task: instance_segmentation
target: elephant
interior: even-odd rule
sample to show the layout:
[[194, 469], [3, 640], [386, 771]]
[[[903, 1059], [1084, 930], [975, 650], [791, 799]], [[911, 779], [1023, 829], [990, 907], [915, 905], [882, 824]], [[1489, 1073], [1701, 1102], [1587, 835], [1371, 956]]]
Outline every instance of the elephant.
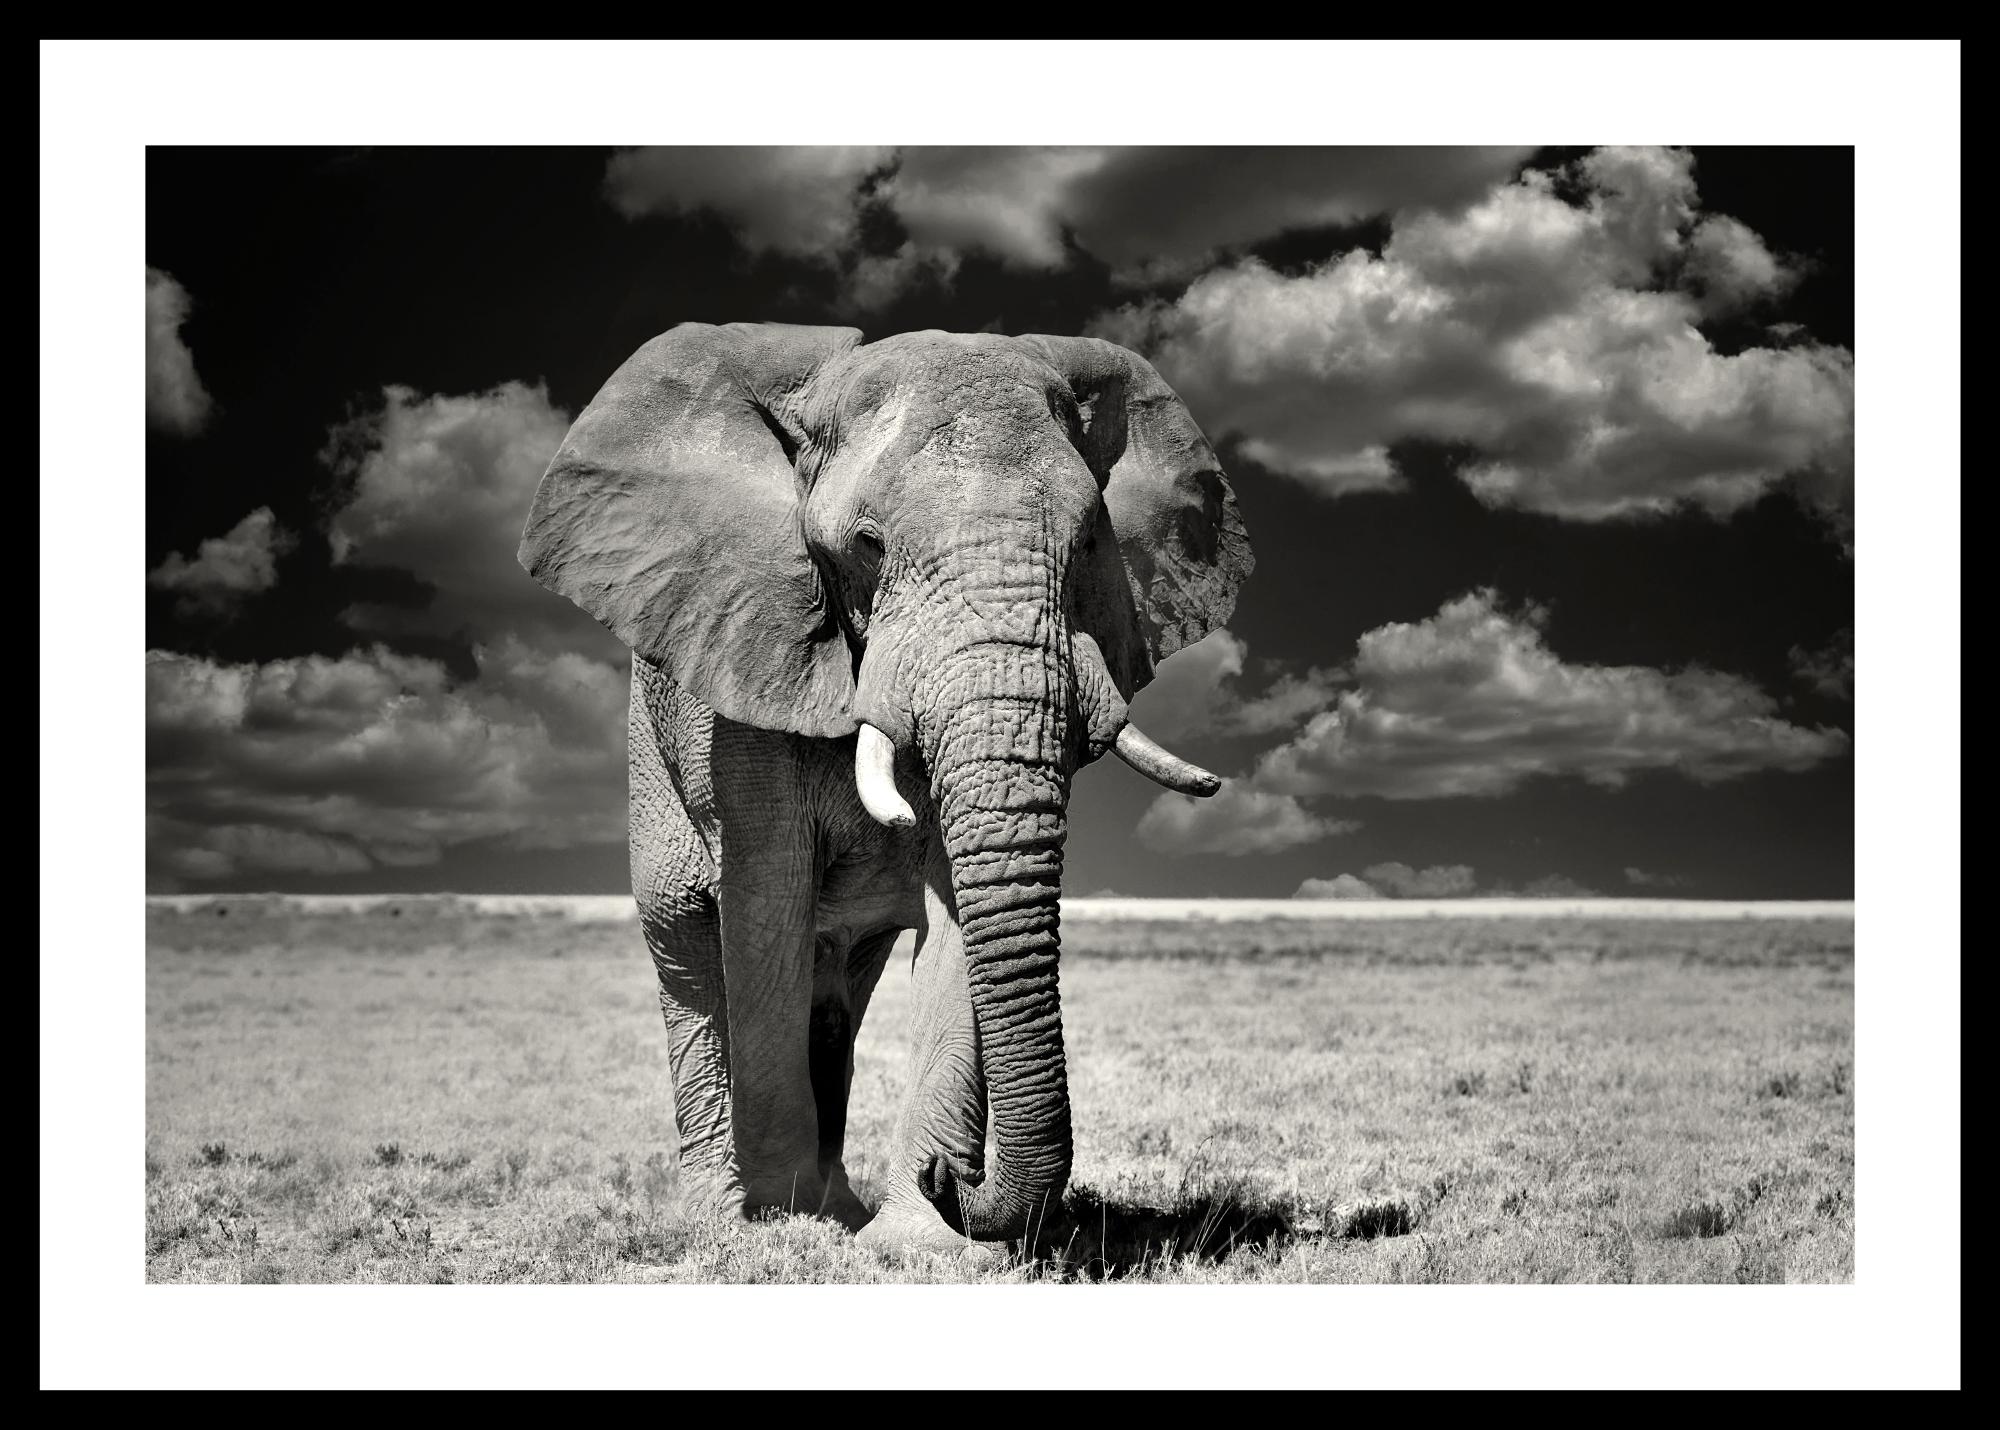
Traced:
[[[633, 892], [660, 985], [685, 1204], [728, 1219], [784, 1207], [830, 1216], [882, 1248], [948, 1248], [1031, 1237], [1059, 1213], [1073, 1148], [1058, 971], [1060, 895], [1072, 775], [1108, 751], [1167, 789], [1208, 796], [1221, 781], [1166, 751], [1128, 723], [1128, 703], [1164, 659], [1227, 621], [1253, 560], [1233, 491], [1183, 401], [1142, 357], [1101, 338], [907, 332], [866, 343], [854, 327], [684, 323], [641, 346], [577, 417], [537, 487], [518, 552], [527, 573], [595, 618], [631, 649], [629, 849]], [[914, 930], [912, 1058], [874, 1216], [849, 1182], [843, 1154], [855, 1036], [893, 944]]]

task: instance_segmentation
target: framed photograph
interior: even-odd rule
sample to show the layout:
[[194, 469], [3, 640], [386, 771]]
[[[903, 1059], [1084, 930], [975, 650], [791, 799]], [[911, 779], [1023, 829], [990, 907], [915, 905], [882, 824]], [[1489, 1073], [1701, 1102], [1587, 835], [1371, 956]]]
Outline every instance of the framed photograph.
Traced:
[[[161, 57], [226, 77], [237, 117], [179, 83], [158, 117], [112, 119], [131, 216], [98, 283], [131, 363], [86, 386], [105, 427], [130, 427], [116, 494], [73, 467], [79, 434], [45, 405], [75, 374], [51, 362], [51, 113], [146, 61], [139, 47], [44, 46], [44, 650], [53, 581], [95, 568], [135, 641], [143, 627], [143, 827], [93, 905], [130, 905], [106, 951], [138, 1000], [125, 1075], [53, 1079], [44, 1024], [44, 1380], [51, 1341], [50, 1092], [125, 1099], [136, 1115], [108, 1153], [125, 1295], [154, 1320], [199, 1293], [234, 1321], [298, 1297], [335, 1345], [361, 1334], [328, 1291], [450, 1320], [645, 1305], [660, 1358], [619, 1372], [553, 1353], [533, 1369], [359, 1351], [344, 1370], [183, 1360], [149, 1384], [1148, 1384], [1143, 1358], [1036, 1350], [1117, 1285], [1173, 1324], [1254, 1303], [1317, 1348], [1263, 1367], [1219, 1356], [1215, 1381], [1243, 1384], [1503, 1384], [1491, 1362], [1366, 1361], [1365, 1325], [1408, 1312], [1602, 1336], [1640, 1302], [1666, 1331], [1511, 1371], [1520, 1384], [1828, 1384], [1862, 1373], [1813, 1328], [1861, 1337], [1873, 1252], [1908, 1230], [1864, 1143], [1867, 1095], [1897, 1060], [1861, 1033], [1871, 1005], [1949, 1063], [1950, 1100], [1928, 1106], [1934, 1175], [1956, 1178], [1957, 245], [1925, 262], [1941, 463], [1878, 450], [1857, 501], [1858, 430], [1902, 429], [1887, 369], [1915, 350], [1865, 328], [1881, 150], [1851, 127], [1673, 121], [1672, 55], [1750, 69], [1778, 50], [1673, 47], [1627, 97], [1608, 81], [1651, 47], [1159, 45], [1158, 92], [1208, 71], [1248, 111], [1234, 128], [1182, 117], [1111, 144], [1043, 109], [996, 135], [916, 121], [959, 62], [967, 99], [1059, 84], [1084, 48], [656, 44], [169, 47]], [[1050, 1307], [1048, 1334], [941, 1363], [792, 1357], [777, 1333], [737, 1364], [675, 1342], [802, 1302], [1005, 1325]], [[1826, 48], [1823, 111], [1899, 103], [1887, 87], [1948, 74], [1931, 211], [1957, 213], [1957, 43]], [[749, 63], [819, 68], [885, 89], [827, 124], [756, 129], [701, 107]], [[1309, 119], [1312, 73], [1462, 76], [1437, 123]], [[1856, 577], [1914, 515], [1928, 634], [1900, 651]], [[1921, 1360], [1877, 1342], [1876, 1383], [1957, 1383], [1956, 1193]], [[1701, 1364], [1674, 1350], [1693, 1325], [1800, 1306], [1799, 1358]], [[1867, 827], [1935, 870], [1921, 949], [1870, 902]], [[542, 68], [603, 101], [481, 136], [508, 77]], [[1865, 811], [1861, 724], [1933, 803], [1920, 824]], [[1589, 68], [1588, 92], [1557, 111], [1480, 116], [1467, 95]], [[1932, 737], [1856, 715], [1858, 692], [1924, 674]], [[323, 111], [342, 57], [409, 111], [383, 125]], [[43, 1012], [50, 1008], [51, 694], [45, 665]], [[463, 112], [410, 91], [446, 55], [473, 71]], [[689, 88], [632, 124], [641, 59]], [[1486, 138], [1658, 136], [1655, 143], [1485, 143]]]

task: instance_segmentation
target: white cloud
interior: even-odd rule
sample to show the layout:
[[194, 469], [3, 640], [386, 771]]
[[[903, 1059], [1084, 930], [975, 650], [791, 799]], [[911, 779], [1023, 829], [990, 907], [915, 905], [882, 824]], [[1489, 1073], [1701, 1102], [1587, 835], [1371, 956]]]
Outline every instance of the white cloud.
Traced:
[[1131, 721], [1159, 739], [1174, 739], [1215, 730], [1234, 699], [1233, 682], [1243, 671], [1248, 646], [1226, 629], [1219, 629], [1161, 662], [1151, 683], [1135, 697], [1130, 710]]
[[1330, 879], [1308, 878], [1301, 883], [1292, 897], [1296, 899], [1375, 899], [1381, 897], [1378, 891], [1366, 882], [1350, 874], [1343, 873]]
[[1614, 790], [1643, 770], [1671, 771], [1706, 784], [1762, 770], [1802, 771], [1848, 750], [1849, 738], [1837, 729], [1800, 727], [1778, 718], [1776, 701], [1743, 678], [1697, 668], [1671, 673], [1647, 667], [1574, 665], [1563, 662], [1544, 643], [1545, 612], [1531, 606], [1515, 615], [1500, 608], [1495, 592], [1483, 589], [1449, 602], [1427, 621], [1385, 625], [1361, 636], [1347, 687], [1291, 740], [1262, 757], [1249, 784], [1255, 791], [1295, 797], [1337, 795], [1412, 799], [1506, 795], [1533, 777], [1571, 776]]
[[1159, 795], [1143, 814], [1137, 826], [1138, 838], [1152, 850], [1173, 855], [1208, 853], [1235, 856], [1272, 853], [1359, 829], [1359, 822], [1330, 818], [1312, 813], [1289, 795], [1251, 788], [1240, 781], [1230, 781], [1214, 796], [1204, 800], [1171, 793]]
[[1242, 697], [1229, 712], [1225, 728], [1226, 732], [1250, 735], [1265, 734], [1295, 728], [1300, 720], [1325, 707], [1334, 697], [1343, 677], [1339, 671], [1314, 668], [1301, 673], [1287, 673], [1279, 676], [1259, 695]]
[[365, 604], [348, 610], [345, 619], [356, 629], [381, 636], [466, 634], [489, 641], [507, 635], [550, 650], [580, 650], [611, 662], [623, 655], [618, 642], [581, 611], [547, 594], [521, 569], [515, 557], [522, 523], [538, 484], [569, 426], [569, 415], [551, 403], [544, 386], [507, 382], [483, 393], [426, 396], [399, 385], [384, 389], [382, 406], [335, 428], [323, 458], [347, 485], [346, 499], [330, 520], [327, 532], [335, 562], [405, 568], [437, 589], [432, 601], [420, 609]]
[[196, 371], [191, 352], [179, 333], [193, 306], [189, 294], [171, 275], [149, 266], [146, 272], [146, 338], [147, 424], [153, 429], [183, 437], [196, 435], [205, 427], [214, 406]]
[[[1708, 784], [1764, 770], [1799, 772], [1847, 752], [1852, 742], [1841, 729], [1795, 725], [1779, 718], [1777, 701], [1743, 678], [1698, 668], [1674, 672], [1641, 667], [1566, 664], [1545, 644], [1546, 611], [1532, 606], [1511, 614], [1484, 588], [1449, 602], [1424, 622], [1388, 624], [1364, 634], [1348, 667], [1280, 680], [1261, 696], [1248, 698], [1236, 688], [1248, 647], [1226, 631], [1188, 648], [1194, 660], [1162, 666], [1163, 697], [1134, 721], [1169, 734], [1255, 729], [1283, 715], [1296, 733], [1260, 758], [1249, 777], [1227, 782], [1212, 800], [1160, 795], [1141, 817], [1136, 832], [1147, 846], [1164, 853], [1268, 854], [1353, 830], [1359, 823], [1312, 808], [1308, 801], [1330, 798], [1424, 799], [1503, 796], [1535, 778], [1575, 777], [1605, 789], [1621, 789], [1636, 773], [1660, 770]], [[1362, 879], [1388, 896], [1452, 896], [1473, 891], [1470, 867], [1384, 864], [1362, 870]], [[1583, 886], [1551, 875], [1520, 892], [1578, 897]]]
[[879, 255], [859, 254], [845, 264], [840, 295], [836, 306], [849, 315], [863, 315], [879, 310], [905, 291], [924, 282], [948, 283], [956, 268], [953, 256], [927, 253], [913, 243], [906, 242], [892, 253]]
[[261, 872], [356, 872], [372, 865], [434, 863], [452, 844], [498, 838], [517, 847], [557, 847], [619, 838], [623, 820], [625, 679], [616, 669], [576, 654], [548, 655], [511, 640], [481, 651], [478, 679], [455, 683], [440, 663], [375, 647], [332, 658], [315, 655], [240, 665], [162, 651], [147, 652], [149, 859], [157, 870], [181, 878], [214, 878]]
[[1221, 248], [1238, 247], [1287, 231], [1419, 211], [1456, 212], [1511, 176], [1533, 151], [1523, 147], [1275, 146], [1266, 148], [1132, 149], [1122, 150], [1082, 188], [1067, 215], [1083, 246], [1118, 269], [1179, 269], [1199, 262]]
[[966, 148], [922, 147], [903, 151], [896, 174], [885, 185], [883, 195], [921, 251], [934, 254], [984, 253], [1029, 270], [1057, 268], [1066, 261], [1064, 234], [1066, 212], [1075, 206], [1077, 192], [1111, 161], [1112, 150], [1053, 147]]
[[277, 522], [269, 507], [259, 507], [223, 536], [202, 540], [192, 561], [175, 551], [146, 576], [149, 587], [177, 594], [176, 607], [183, 617], [216, 616], [231, 613], [250, 597], [275, 586], [277, 558], [296, 549], [297, 538]]
[[1353, 222], [1418, 206], [1455, 207], [1469, 202], [1511, 173], [1532, 151], [1521, 148], [1314, 147], [1181, 148], [1147, 147], [916, 148], [907, 150], [881, 195], [922, 250], [943, 254], [984, 252], [1021, 268], [1050, 269], [1067, 262], [1066, 238], [1119, 271], [1136, 276], [1184, 271], [1222, 249], [1247, 245], [1290, 230]]
[[1338, 672], [1317, 669], [1279, 675], [1258, 696], [1247, 695], [1242, 684], [1249, 646], [1226, 629], [1220, 629], [1162, 662], [1150, 684], [1133, 701], [1130, 718], [1147, 733], [1166, 740], [1195, 735], [1257, 735], [1292, 728], [1304, 716], [1322, 708], [1330, 701]]
[[1854, 686], [1854, 649], [1852, 628], [1844, 628], [1825, 645], [1816, 649], [1794, 645], [1787, 654], [1795, 677], [1828, 698], [1852, 702]]
[[[843, 274], [847, 301], [856, 308], [880, 307], [924, 273], [948, 277], [968, 254], [983, 254], [1017, 270], [1048, 271], [1067, 265], [1073, 243], [1132, 279], [1189, 272], [1213, 254], [1303, 227], [1348, 223], [1412, 208], [1460, 208], [1508, 176], [1532, 151], [1525, 148], [1309, 147], [1215, 148], [1016, 146], [1002, 147], [663, 149], [628, 151], [614, 156], [607, 171], [607, 194], [626, 217], [711, 211], [728, 222], [748, 249], [822, 261]], [[864, 254], [860, 241], [862, 213], [871, 204], [892, 213], [908, 236], [902, 250], [890, 256]]]
[[1548, 875], [1533, 880], [1518, 889], [1502, 880], [1482, 887], [1470, 865], [1433, 866], [1420, 871], [1397, 861], [1368, 866], [1360, 877], [1345, 872], [1332, 878], [1310, 878], [1302, 882], [1293, 897], [1304, 899], [1597, 898], [1598, 892], [1565, 875]]
[[194, 825], [163, 817], [148, 820], [147, 843], [156, 878], [161, 873], [174, 880], [227, 878], [249, 873], [297, 873], [329, 875], [359, 873], [374, 867], [373, 861], [353, 843], [303, 830], [265, 824]]
[[1467, 865], [1433, 866], [1418, 870], [1402, 862], [1386, 862], [1369, 866], [1362, 871], [1362, 877], [1393, 898], [1436, 898], [1461, 897], [1473, 893], [1476, 887], [1475, 870]]
[[1637, 887], [1668, 888], [1685, 887], [1689, 881], [1685, 878], [1674, 874], [1650, 871], [1634, 866], [1625, 866], [1622, 872], [1626, 882]]
[[859, 200], [863, 179], [892, 159], [894, 150], [876, 147], [801, 146], [723, 147], [678, 146], [627, 150], [612, 156], [607, 169], [605, 193], [627, 219], [654, 213], [671, 217], [706, 211], [725, 219], [748, 250], [811, 258], [824, 257], [854, 244], [859, 220]]
[[1740, 221], [1722, 214], [1705, 217], [1692, 231], [1688, 239], [1684, 278], [1700, 299], [1705, 312], [1720, 316], [1783, 296], [1794, 287], [1802, 275], [1796, 266], [1769, 251], [1761, 236]]
[[[515, 848], [555, 848], [620, 839], [625, 799], [626, 652], [590, 618], [541, 591], [514, 561], [523, 513], [569, 421], [540, 388], [512, 382], [481, 394], [424, 396], [402, 388], [386, 389], [382, 407], [335, 429], [324, 457], [345, 485], [326, 531], [337, 561], [402, 567], [436, 588], [423, 609], [363, 606], [345, 614], [365, 634], [457, 635], [471, 642], [476, 675], [455, 679], [443, 663], [375, 644], [335, 657], [312, 655], [239, 665], [157, 650], [147, 655], [149, 858], [155, 878], [176, 883], [281, 873], [337, 874], [437, 862], [452, 846], [493, 839]], [[206, 542], [195, 562], [182, 562], [165, 581], [193, 590], [196, 568], [242, 585], [268, 579], [254, 560], [223, 559]], [[234, 557], [256, 545], [238, 536], [269, 529], [266, 513], [222, 541]]]
[[1496, 886], [1488, 892], [1494, 897], [1510, 897], [1554, 899], [1580, 899], [1601, 897], [1599, 891], [1565, 875], [1553, 874], [1532, 880], [1517, 891], [1510, 889], [1503, 885]]
[[[1744, 225], [1712, 216], [1698, 222], [1690, 157], [1672, 150], [1600, 150], [1569, 170], [1583, 201], [1565, 199], [1554, 176], [1531, 170], [1461, 211], [1404, 213], [1379, 257], [1359, 248], [1293, 276], [1246, 258], [1201, 275], [1177, 298], [1103, 314], [1092, 331], [1146, 352], [1215, 436], [1239, 435], [1249, 457], [1333, 496], [1396, 485], [1387, 450], [1408, 438], [1467, 444], [1478, 453], [1462, 475], [1482, 501], [1586, 521], [1633, 517], [1689, 505], [1724, 515], [1794, 477], [1810, 503], [1839, 512], [1851, 503], [1854, 363], [1848, 350], [1808, 342], [1720, 354], [1695, 326], [1707, 307], [1782, 292], [1790, 273]], [[1675, 272], [1702, 291], [1700, 296], [1668, 284]]]

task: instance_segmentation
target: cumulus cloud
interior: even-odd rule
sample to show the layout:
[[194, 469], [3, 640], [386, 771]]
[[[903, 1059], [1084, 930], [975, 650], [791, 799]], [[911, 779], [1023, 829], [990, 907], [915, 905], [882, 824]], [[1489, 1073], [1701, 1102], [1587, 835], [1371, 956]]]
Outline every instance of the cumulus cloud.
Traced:
[[579, 649], [608, 661], [621, 657], [616, 641], [569, 603], [553, 599], [520, 568], [514, 556], [533, 493], [569, 426], [569, 414], [552, 404], [544, 386], [510, 381], [482, 393], [427, 396], [399, 386], [384, 388], [381, 405], [335, 428], [322, 457], [343, 483], [343, 499], [326, 532], [336, 563], [395, 567], [411, 572], [436, 590], [425, 608], [357, 605], [344, 618], [358, 631], [384, 637], [411, 634], [512, 637], [549, 650]]
[[650, 214], [674, 217], [705, 211], [724, 219], [748, 250], [815, 259], [846, 248], [856, 242], [863, 180], [893, 159], [894, 150], [876, 147], [805, 146], [721, 147], [677, 146], [628, 150], [615, 154], [608, 163], [604, 190], [614, 207], [628, 219]]
[[1219, 629], [1161, 662], [1151, 683], [1135, 697], [1129, 713], [1133, 722], [1157, 737], [1171, 740], [1216, 729], [1234, 696], [1233, 683], [1242, 673], [1248, 645], [1226, 629]]
[[[1428, 620], [1385, 625], [1362, 635], [1349, 665], [1312, 676], [1319, 703], [1286, 740], [1260, 757], [1248, 777], [1230, 781], [1212, 801], [1163, 794], [1143, 814], [1137, 832], [1148, 846], [1165, 853], [1270, 853], [1359, 827], [1313, 807], [1310, 801], [1370, 797], [1405, 800], [1508, 795], [1533, 778], [1575, 778], [1614, 791], [1645, 770], [1675, 773], [1706, 785], [1761, 771], [1804, 771], [1847, 752], [1851, 739], [1840, 729], [1797, 725], [1779, 718], [1777, 700], [1741, 677], [1698, 668], [1674, 672], [1639, 666], [1592, 666], [1563, 662], [1545, 643], [1546, 611], [1536, 606], [1507, 611], [1489, 588], [1449, 601]], [[1188, 667], [1193, 727], [1225, 725], [1263, 697], [1245, 699], [1226, 684], [1243, 667], [1245, 647], [1233, 637], [1213, 644]], [[1363, 869], [1364, 879], [1387, 894], [1401, 887], [1445, 890], [1472, 877], [1461, 865], [1415, 870], [1398, 863]], [[1572, 896], [1580, 884], [1557, 888]]]
[[209, 419], [214, 403], [197, 374], [191, 352], [179, 331], [193, 309], [189, 293], [170, 274], [149, 266], [146, 272], [146, 344], [147, 422], [153, 430], [184, 437], [199, 434]]
[[1294, 899], [1334, 899], [1338, 900], [1373, 899], [1381, 897], [1380, 893], [1365, 881], [1350, 874], [1343, 873], [1330, 879], [1310, 878], [1303, 881], [1293, 895]]
[[1244, 686], [1248, 644], [1226, 629], [1220, 629], [1162, 662], [1153, 680], [1133, 701], [1131, 719], [1150, 734], [1170, 740], [1195, 735], [1258, 735], [1293, 728], [1299, 720], [1329, 703], [1338, 673], [1315, 668], [1302, 672], [1282, 672], [1254, 696]]
[[1672, 888], [1685, 887], [1688, 882], [1684, 877], [1668, 873], [1656, 872], [1633, 866], [1625, 866], [1622, 872], [1626, 882], [1636, 887], [1649, 888]]
[[1314, 814], [1289, 795], [1251, 788], [1234, 780], [1206, 801], [1172, 793], [1159, 795], [1143, 814], [1136, 829], [1141, 842], [1157, 852], [1178, 855], [1205, 853], [1233, 856], [1273, 853], [1359, 829], [1359, 822]]
[[1093, 331], [1146, 352], [1216, 436], [1236, 435], [1248, 457], [1332, 496], [1394, 488], [1400, 481], [1388, 449], [1410, 438], [1465, 445], [1475, 453], [1460, 475], [1482, 502], [1579, 520], [1630, 518], [1687, 506], [1726, 515], [1789, 480], [1810, 504], [1837, 515], [1852, 505], [1853, 357], [1846, 349], [1804, 341], [1724, 355], [1696, 327], [1705, 314], [1783, 292], [1794, 274], [1743, 224], [1715, 216], [1699, 219], [1691, 157], [1677, 150], [1600, 149], [1560, 175], [1529, 170], [1460, 211], [1418, 210], [1399, 216], [1381, 254], [1356, 248], [1293, 276], [1248, 258], [1203, 273], [1175, 301], [1154, 300], [1100, 316]]
[[173, 881], [222, 879], [248, 873], [317, 874], [326, 875], [362, 873], [376, 866], [354, 843], [321, 835], [309, 831], [268, 824], [194, 825], [163, 816], [148, 817], [147, 835], [150, 861], [156, 880], [162, 873]]
[[1308, 878], [1301, 883], [1292, 897], [1299, 899], [1377, 899], [1514, 898], [1599, 898], [1598, 892], [1564, 875], [1541, 876], [1518, 889], [1501, 880], [1482, 886], [1470, 865], [1434, 866], [1419, 871], [1397, 861], [1366, 867], [1361, 877], [1345, 873], [1329, 878]]
[[1264, 734], [1294, 728], [1300, 720], [1325, 707], [1333, 698], [1343, 679], [1341, 672], [1333, 669], [1312, 668], [1305, 671], [1279, 674], [1260, 694], [1243, 696], [1227, 714], [1226, 728], [1229, 732], [1249, 735]]
[[1433, 866], [1419, 870], [1399, 861], [1374, 864], [1363, 870], [1363, 876], [1371, 885], [1393, 897], [1404, 898], [1436, 898], [1459, 897], [1472, 893], [1476, 886], [1475, 870], [1467, 865]]
[[1547, 612], [1532, 606], [1510, 614], [1491, 590], [1479, 590], [1449, 602], [1429, 620], [1387, 625], [1363, 634], [1348, 673], [1353, 683], [1290, 740], [1262, 758], [1249, 784], [1256, 790], [1298, 797], [1332, 795], [1412, 799], [1506, 795], [1534, 777], [1570, 776], [1613, 790], [1641, 771], [1661, 769], [1708, 784], [1763, 770], [1802, 771], [1846, 751], [1850, 740], [1839, 729], [1807, 728], [1779, 719], [1776, 701], [1742, 677], [1696, 668], [1672, 673], [1648, 667], [1576, 665], [1564, 662], [1544, 643]]
[[[1296, 229], [1346, 223], [1417, 208], [1449, 210], [1464, 206], [1513, 173], [1532, 151], [1524, 148], [1313, 147], [1217, 148], [1028, 146], [946, 147], [850, 148], [647, 149], [619, 153], [607, 167], [606, 195], [626, 217], [713, 212], [729, 224], [748, 250], [817, 260], [843, 273], [847, 298], [857, 308], [879, 307], [926, 274], [949, 276], [969, 253], [1027, 272], [1061, 268], [1079, 248], [1135, 280], [1189, 272], [1212, 255]], [[892, 218], [907, 237], [892, 254], [869, 252], [862, 241], [864, 218], [872, 209]]]
[[1741, 222], [1724, 214], [1703, 218], [1689, 234], [1683, 277], [1709, 315], [1722, 316], [1783, 296], [1795, 286], [1802, 274], [1796, 262], [1771, 253], [1761, 236]]
[[202, 540], [192, 560], [175, 551], [146, 576], [149, 588], [176, 593], [176, 611], [184, 617], [224, 616], [235, 611], [245, 600], [276, 585], [276, 559], [296, 549], [297, 538], [277, 522], [269, 507], [258, 507], [223, 536]]
[[1854, 672], [1853, 630], [1844, 627], [1827, 645], [1816, 648], [1793, 646], [1788, 654], [1794, 676], [1820, 694], [1832, 699], [1851, 702], [1853, 698]]
[[[513, 559], [523, 512], [569, 421], [540, 387], [511, 382], [481, 394], [429, 395], [387, 388], [381, 406], [334, 429], [323, 457], [341, 482], [326, 530], [336, 561], [403, 568], [433, 589], [426, 607], [358, 606], [344, 617], [367, 643], [338, 657], [317, 655], [235, 664], [158, 650], [147, 656], [149, 869], [159, 883], [253, 879], [262, 874], [356, 874], [375, 867], [435, 864], [454, 845], [493, 840], [514, 848], [555, 848], [620, 839], [624, 804], [625, 651], [591, 619], [536, 587]], [[269, 570], [250, 557], [262, 532], [275, 550], [280, 540], [265, 511], [189, 560], [166, 563], [154, 583], [191, 592], [269, 584]], [[469, 643], [475, 673], [461, 679], [440, 661], [395, 650], [397, 637], [453, 635]]]
[[1293, 230], [1352, 222], [1414, 208], [1452, 209], [1468, 203], [1513, 172], [1532, 152], [1522, 148], [1315, 147], [1179, 148], [1146, 146], [1129, 148], [908, 149], [883, 194], [915, 241], [933, 252], [985, 252], [1024, 268], [1053, 268], [1066, 260], [1065, 238], [1121, 272], [1152, 274], [1182, 270], [1217, 252]]
[[1567, 876], [1556, 874], [1533, 879], [1516, 892], [1499, 885], [1491, 892], [1496, 896], [1555, 899], [1581, 899], [1602, 897], [1597, 890]]
[[149, 855], [154, 870], [180, 878], [219, 878], [264, 872], [346, 873], [383, 865], [434, 864], [448, 846], [495, 838], [517, 847], [554, 847], [619, 838], [623, 821], [625, 680], [608, 666], [575, 654], [548, 655], [511, 640], [480, 651], [480, 674], [473, 681], [455, 683], [440, 663], [375, 646], [336, 657], [308, 656], [239, 665], [157, 650], [146, 655]]
[[1066, 262], [1065, 215], [1076, 206], [1076, 195], [1112, 160], [1113, 150], [1067, 147], [1006, 147], [984, 148], [920, 147], [904, 151], [882, 194], [920, 252], [943, 255], [979, 251], [1021, 268], [1053, 269]]

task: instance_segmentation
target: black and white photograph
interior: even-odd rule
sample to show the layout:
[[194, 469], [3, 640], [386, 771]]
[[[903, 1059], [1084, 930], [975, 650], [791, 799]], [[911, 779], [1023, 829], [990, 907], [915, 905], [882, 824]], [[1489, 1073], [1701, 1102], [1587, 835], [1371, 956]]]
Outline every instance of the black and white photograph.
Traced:
[[[1817, 45], [1267, 42], [1075, 43], [654, 42], [42, 47], [42, 1318], [44, 1387], [1046, 1388], [1958, 1386], [1958, 42]], [[83, 1352], [99, 1273], [145, 1359], [114, 1369]], [[86, 255], [68, 193], [119, 206]], [[1120, 57], [1073, 113], [1048, 100]]]

